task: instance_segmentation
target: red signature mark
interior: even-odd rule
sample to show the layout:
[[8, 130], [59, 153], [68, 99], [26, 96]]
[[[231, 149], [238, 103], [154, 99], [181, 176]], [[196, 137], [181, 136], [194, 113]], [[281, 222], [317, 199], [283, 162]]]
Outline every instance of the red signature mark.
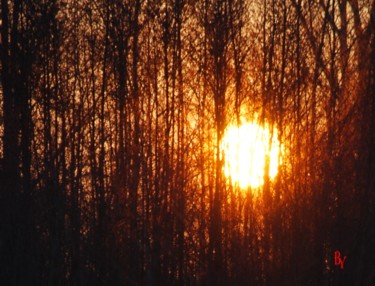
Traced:
[[334, 265], [336, 266], [340, 266], [341, 269], [345, 268], [344, 267], [345, 260], [347, 259], [347, 256], [343, 256], [343, 258], [341, 258], [341, 254], [339, 250], [336, 250], [334, 253]]

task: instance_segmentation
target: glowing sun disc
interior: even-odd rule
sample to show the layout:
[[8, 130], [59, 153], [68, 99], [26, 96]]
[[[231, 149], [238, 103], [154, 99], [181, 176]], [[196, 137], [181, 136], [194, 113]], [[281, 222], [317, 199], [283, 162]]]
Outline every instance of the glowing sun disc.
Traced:
[[255, 188], [259, 187], [263, 184], [267, 158], [269, 158], [269, 179], [274, 179], [278, 172], [279, 154], [279, 142], [277, 138], [277, 131], [275, 128], [272, 133], [266, 125], [263, 127], [255, 123], [247, 122], [239, 126], [231, 125], [226, 128], [220, 148], [224, 151], [224, 172], [226, 177], [230, 179], [233, 184], [237, 184], [242, 188], [250, 187]]

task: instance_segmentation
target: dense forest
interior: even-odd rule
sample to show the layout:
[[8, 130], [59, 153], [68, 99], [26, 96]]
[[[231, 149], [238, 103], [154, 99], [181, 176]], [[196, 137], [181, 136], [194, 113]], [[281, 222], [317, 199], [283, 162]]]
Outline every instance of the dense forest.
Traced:
[[[10, 0], [0, 0], [0, 285], [375, 285], [375, 0]], [[278, 174], [273, 178], [265, 171], [261, 186], [243, 188], [224, 173], [225, 153], [222, 143], [228, 126], [239, 124], [251, 120], [262, 126], [268, 126], [279, 143]], [[267, 159], [264, 168], [271, 168]]]

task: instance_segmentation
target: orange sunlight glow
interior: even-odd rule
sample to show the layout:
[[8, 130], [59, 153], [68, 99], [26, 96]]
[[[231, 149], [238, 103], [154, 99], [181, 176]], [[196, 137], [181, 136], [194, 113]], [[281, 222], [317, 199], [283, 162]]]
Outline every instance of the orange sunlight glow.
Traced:
[[275, 127], [272, 134], [267, 125], [263, 127], [253, 122], [246, 122], [239, 126], [231, 125], [226, 128], [221, 145], [221, 148], [224, 153], [224, 171], [225, 175], [234, 185], [238, 184], [240, 188], [244, 189], [249, 187], [256, 188], [262, 186], [264, 182], [264, 178], [267, 156], [269, 159], [269, 176], [271, 180], [277, 175], [279, 162], [279, 149], [280, 145], [277, 136], [277, 131]]

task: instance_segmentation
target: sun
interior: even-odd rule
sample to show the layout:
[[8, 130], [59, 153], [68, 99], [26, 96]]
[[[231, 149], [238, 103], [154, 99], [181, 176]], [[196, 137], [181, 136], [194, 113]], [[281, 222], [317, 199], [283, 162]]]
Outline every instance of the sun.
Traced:
[[279, 163], [279, 150], [280, 145], [277, 136], [277, 131], [275, 127], [271, 133], [267, 125], [261, 126], [253, 122], [245, 122], [239, 126], [231, 125], [226, 128], [221, 144], [221, 148], [224, 153], [224, 172], [226, 177], [231, 180], [232, 184], [237, 185], [244, 189], [250, 187], [257, 188], [263, 185], [266, 165], [266, 160], [269, 159], [269, 178], [272, 180], [277, 175]]

